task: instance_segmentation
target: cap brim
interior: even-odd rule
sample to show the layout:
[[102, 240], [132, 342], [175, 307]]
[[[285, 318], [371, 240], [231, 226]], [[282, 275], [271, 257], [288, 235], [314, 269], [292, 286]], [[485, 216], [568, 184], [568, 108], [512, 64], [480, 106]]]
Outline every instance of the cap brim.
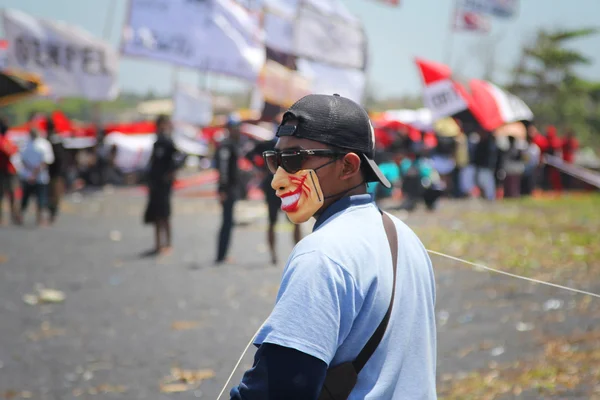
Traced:
[[364, 154], [362, 155], [363, 161], [367, 163], [367, 168], [365, 169], [367, 182], [378, 182], [382, 184], [385, 188], [391, 188], [392, 186], [388, 179], [384, 175], [374, 160], [371, 159]]

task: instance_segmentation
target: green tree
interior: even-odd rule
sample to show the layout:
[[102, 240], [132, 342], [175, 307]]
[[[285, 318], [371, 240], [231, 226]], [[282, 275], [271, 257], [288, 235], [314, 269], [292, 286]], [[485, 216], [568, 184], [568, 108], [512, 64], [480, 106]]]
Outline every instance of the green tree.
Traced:
[[597, 146], [600, 132], [600, 82], [592, 82], [579, 77], [576, 71], [577, 67], [591, 64], [591, 59], [582, 53], [567, 47], [570, 42], [596, 34], [598, 30], [594, 28], [572, 30], [556, 30], [552, 31], [540, 30], [532, 44], [524, 47], [519, 61], [513, 72], [513, 81], [506, 89], [520, 97], [532, 108], [538, 125], [554, 124], [561, 129], [573, 128], [583, 142]]

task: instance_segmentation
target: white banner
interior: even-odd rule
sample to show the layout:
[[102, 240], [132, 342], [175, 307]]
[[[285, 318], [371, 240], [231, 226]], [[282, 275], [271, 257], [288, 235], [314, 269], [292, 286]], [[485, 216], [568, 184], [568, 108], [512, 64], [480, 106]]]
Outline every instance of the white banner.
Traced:
[[360, 104], [363, 104], [366, 81], [366, 75], [363, 71], [355, 69], [340, 68], [303, 59], [297, 59], [297, 69], [300, 74], [310, 79], [311, 83], [310, 89], [312, 93], [321, 94], [327, 94], [331, 95], [335, 93], [348, 98]]
[[423, 97], [425, 107], [430, 109], [433, 114], [433, 119], [436, 120], [451, 116], [467, 109], [467, 105], [465, 101], [455, 88], [454, 83], [450, 80], [442, 80], [429, 85], [424, 88]]
[[367, 40], [362, 26], [358, 21], [347, 19], [337, 14], [327, 14], [312, 5], [308, 4], [300, 7], [295, 25], [294, 40], [294, 52], [297, 56], [319, 62], [346, 68], [364, 69], [366, 65]]
[[17, 10], [4, 10], [3, 15], [3, 24], [8, 43], [8, 68], [36, 74], [40, 76], [44, 84], [49, 87], [51, 96], [56, 97], [81, 97], [91, 100], [113, 100], [118, 94], [117, 74], [118, 68], [118, 56], [108, 43], [94, 37], [89, 33], [77, 27], [56, 22], [36, 18]]
[[457, 10], [455, 14], [455, 19], [453, 29], [455, 31], [464, 31], [486, 33], [490, 32], [491, 28], [491, 23], [489, 18], [487, 15], [461, 10]]
[[265, 32], [265, 42], [268, 47], [287, 54], [294, 54], [294, 24], [293, 13], [291, 16], [286, 15], [282, 12], [275, 12], [269, 9], [264, 11], [263, 21], [263, 25]]
[[206, 126], [210, 124], [213, 118], [212, 97], [210, 93], [203, 92], [197, 89], [190, 87], [178, 86], [176, 91], [173, 96], [173, 103], [174, 107], [172, 119], [175, 122], [181, 122], [193, 125]]
[[496, 16], [496, 17], [507, 18], [513, 17], [517, 13], [519, 5], [518, 0], [461, 0], [458, 4], [458, 9], [461, 9], [465, 12], [469, 12], [479, 14], [486, 14]]
[[264, 39], [258, 18], [232, 0], [131, 0], [128, 20], [125, 24], [122, 51], [124, 55], [146, 57], [200, 70], [220, 73], [251, 81], [255, 81], [265, 59]]
[[533, 113], [529, 107], [518, 97], [501, 89], [495, 85], [489, 82], [487, 82], [490, 92], [494, 98], [501, 115], [502, 119], [505, 123], [510, 123], [520, 121], [532, 121], [534, 117]]

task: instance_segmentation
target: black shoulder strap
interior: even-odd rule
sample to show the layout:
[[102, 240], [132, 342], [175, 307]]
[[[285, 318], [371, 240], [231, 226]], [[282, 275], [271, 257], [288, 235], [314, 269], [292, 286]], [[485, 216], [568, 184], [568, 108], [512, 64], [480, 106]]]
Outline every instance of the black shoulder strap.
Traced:
[[383, 223], [390, 248], [392, 256], [393, 276], [393, 283], [390, 303], [387, 311], [381, 322], [377, 328], [354, 361], [352, 362], [357, 375], [361, 371], [377, 348], [383, 337], [387, 327], [391, 314], [394, 302], [396, 281], [396, 273], [398, 253], [398, 238], [395, 225], [391, 219], [387, 214], [382, 212]]

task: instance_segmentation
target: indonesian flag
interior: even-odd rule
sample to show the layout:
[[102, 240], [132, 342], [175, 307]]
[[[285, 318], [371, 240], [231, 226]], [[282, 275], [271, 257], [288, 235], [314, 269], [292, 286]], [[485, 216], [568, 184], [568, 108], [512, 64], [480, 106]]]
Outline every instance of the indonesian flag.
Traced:
[[521, 99], [514, 95], [503, 90], [490, 82], [474, 79], [469, 82], [469, 86], [473, 102], [477, 105], [477, 109], [474, 114], [479, 122], [486, 130], [493, 131], [503, 125], [515, 122], [526, 121], [532, 121], [534, 116], [531, 110]]

